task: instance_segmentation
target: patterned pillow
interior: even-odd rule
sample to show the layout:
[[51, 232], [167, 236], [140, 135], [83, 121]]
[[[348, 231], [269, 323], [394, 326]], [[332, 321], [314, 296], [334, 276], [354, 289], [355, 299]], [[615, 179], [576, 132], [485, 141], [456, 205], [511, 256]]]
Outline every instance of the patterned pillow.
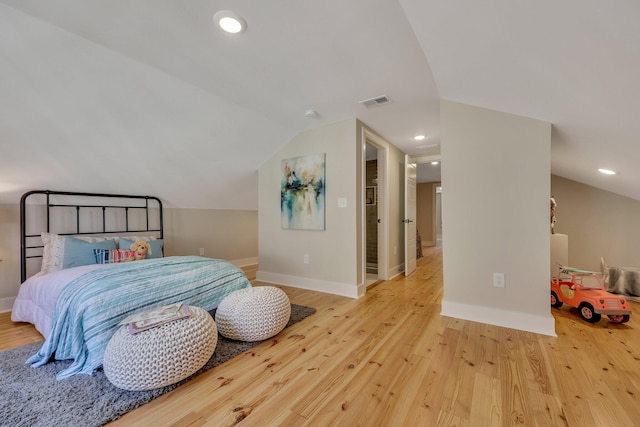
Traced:
[[42, 275], [61, 270], [62, 268], [62, 263], [64, 248], [64, 240], [63, 236], [59, 236], [56, 234], [43, 232], [41, 236], [44, 247], [43, 250], [43, 257], [41, 265], [41, 271], [37, 275]]
[[113, 249], [109, 250], [99, 249], [94, 249], [95, 259], [97, 264], [105, 264], [125, 262], [129, 257], [134, 255], [134, 251], [127, 249]]

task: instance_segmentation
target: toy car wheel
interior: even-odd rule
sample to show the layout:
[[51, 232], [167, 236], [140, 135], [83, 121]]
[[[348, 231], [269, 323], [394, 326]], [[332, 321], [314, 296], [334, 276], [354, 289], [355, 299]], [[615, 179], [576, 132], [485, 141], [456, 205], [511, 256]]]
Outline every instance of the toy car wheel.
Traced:
[[630, 319], [630, 315], [608, 315], [609, 319], [613, 322], [616, 323], [620, 323], [620, 324], [628, 322]]
[[580, 316], [586, 321], [590, 323], [596, 323], [601, 320], [601, 316], [599, 313], [595, 313], [592, 305], [583, 301], [578, 308]]
[[553, 291], [551, 291], [551, 306], [555, 308], [559, 308], [562, 307], [563, 303], [563, 302], [559, 300], [557, 294]]
[[608, 319], [609, 318], [611, 322], [616, 323], [622, 323], [623, 321], [623, 315], [608, 315]]

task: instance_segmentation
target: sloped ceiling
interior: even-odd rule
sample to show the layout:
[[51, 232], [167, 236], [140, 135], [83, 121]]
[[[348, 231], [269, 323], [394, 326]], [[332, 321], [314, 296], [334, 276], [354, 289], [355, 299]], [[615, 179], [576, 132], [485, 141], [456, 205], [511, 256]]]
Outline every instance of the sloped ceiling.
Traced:
[[[159, 195], [170, 206], [227, 209], [257, 209], [257, 168], [301, 130], [357, 117], [392, 141], [409, 141], [417, 131], [438, 139], [438, 96], [419, 45], [398, 3], [385, 1], [202, 1], [177, 2], [173, 0], [121, 1], [56, 0], [52, 1], [3, 0], [0, 9], [0, 54], [7, 65], [0, 68], [1, 108], [4, 123], [0, 129], [2, 148], [0, 180], [0, 202], [16, 203], [23, 190], [42, 188]], [[239, 35], [226, 35], [211, 23], [215, 11], [232, 8], [248, 21], [248, 31]], [[393, 103], [368, 109], [357, 101], [387, 93]], [[306, 108], [318, 111], [317, 119], [303, 116]]]
[[[257, 209], [257, 168], [300, 131], [356, 116], [408, 154], [420, 154], [439, 144], [439, 102], [441, 98], [542, 119], [553, 123], [552, 173], [632, 197], [640, 199], [639, 173], [633, 164], [639, 159], [637, 107], [640, 33], [636, 25], [639, 10], [635, 2], [584, 2], [579, 0], [524, 2], [503, 1], [351, 0], [347, 1], [173, 0], [0, 0], [0, 203], [17, 203], [21, 192], [37, 188], [158, 195], [168, 206], [225, 209]], [[246, 33], [227, 36], [211, 23], [214, 12], [230, 8], [248, 20]], [[366, 109], [358, 101], [384, 94], [390, 96], [391, 104]], [[599, 167], [615, 168], [620, 173], [608, 179], [594, 172]], [[303, 116], [306, 108], [318, 111], [316, 119]], [[427, 134], [427, 141], [415, 142], [413, 135]]]
[[[636, 199], [640, 199], [640, 168], [636, 165], [640, 159], [640, 42], [640, 3], [635, 1], [619, 1], [613, 2], [570, 0], [513, 1], [509, 0], [445, 1], [399, 0], [430, 64], [440, 96], [445, 99], [544, 120], [552, 123], [551, 170], [554, 174]], [[597, 168], [608, 168], [619, 172], [614, 176], [605, 176], [597, 172]]]

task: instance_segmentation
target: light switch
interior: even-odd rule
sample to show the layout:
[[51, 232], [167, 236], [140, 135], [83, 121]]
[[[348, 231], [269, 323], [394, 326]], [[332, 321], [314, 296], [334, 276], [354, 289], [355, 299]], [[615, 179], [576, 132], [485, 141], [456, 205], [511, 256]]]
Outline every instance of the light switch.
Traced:
[[343, 197], [339, 198], [338, 199], [338, 208], [346, 208], [347, 206], [347, 198]]
[[504, 273], [502, 273], [494, 272], [493, 277], [493, 286], [495, 287], [504, 288], [505, 286], [505, 277]]

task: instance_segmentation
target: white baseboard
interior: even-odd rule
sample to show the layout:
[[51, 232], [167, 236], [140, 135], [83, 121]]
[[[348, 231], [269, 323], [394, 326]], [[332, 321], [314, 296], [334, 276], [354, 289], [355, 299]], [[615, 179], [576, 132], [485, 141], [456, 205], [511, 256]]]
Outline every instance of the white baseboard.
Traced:
[[228, 262], [238, 267], [242, 267], [252, 265], [257, 265], [258, 263], [258, 257], [250, 257], [252, 258], [248, 258], [233, 260], [231, 260]]
[[489, 307], [473, 305], [443, 300], [442, 303], [441, 315], [451, 317], [509, 328], [516, 329], [551, 336], [557, 336], [555, 332], [555, 321], [550, 312], [548, 316], [540, 316], [524, 313], [498, 309]]
[[388, 278], [385, 280], [390, 280], [396, 277], [401, 274], [403, 274], [405, 270], [404, 267], [404, 263], [400, 264], [390, 268], [387, 272], [387, 274]]
[[15, 296], [10, 298], [6, 298], [0, 299], [0, 313], [8, 312], [11, 311], [15, 300]]
[[366, 287], [363, 283], [356, 286], [350, 284], [309, 278], [262, 271], [257, 271], [256, 276], [257, 281], [281, 285], [327, 293], [354, 298], [358, 298], [364, 295]]

